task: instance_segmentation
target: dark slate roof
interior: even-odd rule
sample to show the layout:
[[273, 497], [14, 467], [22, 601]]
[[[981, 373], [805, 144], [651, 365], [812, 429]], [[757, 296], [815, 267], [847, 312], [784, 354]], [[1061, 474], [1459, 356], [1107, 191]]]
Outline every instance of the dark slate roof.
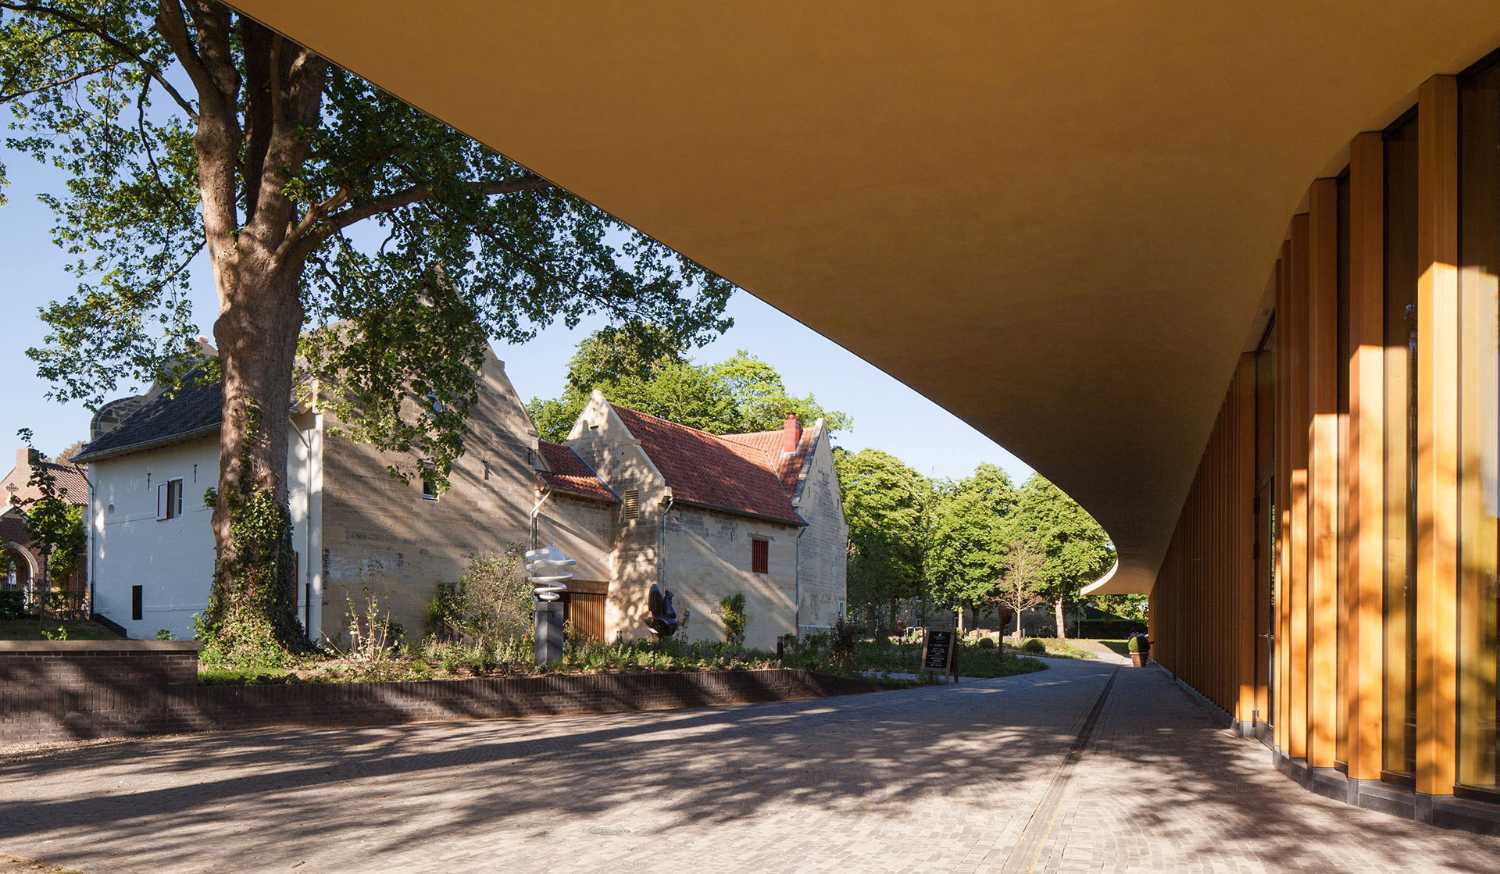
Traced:
[[544, 441], [538, 441], [541, 453], [550, 470], [537, 472], [549, 488], [572, 496], [609, 503], [618, 503], [618, 498], [598, 477], [595, 471], [569, 447]]
[[222, 420], [222, 384], [218, 381], [204, 382], [201, 372], [195, 371], [187, 376], [180, 390], [170, 396], [164, 393], [152, 399], [134, 412], [117, 428], [87, 445], [75, 458], [75, 462], [86, 463], [124, 455], [217, 433]]
[[782, 482], [779, 470], [763, 451], [706, 432], [613, 404], [613, 409], [665, 479], [677, 502], [740, 515], [763, 518], [790, 526], [802, 526], [807, 523], [798, 515]]

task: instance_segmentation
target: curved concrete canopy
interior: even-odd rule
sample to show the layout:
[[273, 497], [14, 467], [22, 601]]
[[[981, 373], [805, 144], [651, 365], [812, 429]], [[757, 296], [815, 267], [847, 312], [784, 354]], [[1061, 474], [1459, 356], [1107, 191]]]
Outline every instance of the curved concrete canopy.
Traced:
[[1500, 44], [1500, 5], [1491, 0], [1269, 0], [1235, 4], [1180, 0], [1055, 0], [1045, 3], [692, 2], [524, 3], [367, 1], [357, 6], [289, 0], [233, 0], [238, 7], [689, 255], [895, 376], [999, 442], [1079, 499], [1111, 533], [1121, 554], [1110, 591], [1146, 591], [1154, 577], [1239, 352], [1250, 346], [1278, 244], [1312, 177], [1338, 171], [1350, 136], [1394, 120], [1432, 74], [1457, 72]]

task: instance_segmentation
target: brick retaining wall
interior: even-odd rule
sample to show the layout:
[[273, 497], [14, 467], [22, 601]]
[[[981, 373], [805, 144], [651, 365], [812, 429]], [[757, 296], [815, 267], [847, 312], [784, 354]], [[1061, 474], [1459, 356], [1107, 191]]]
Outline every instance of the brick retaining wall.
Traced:
[[225, 685], [196, 684], [197, 644], [146, 641], [80, 642], [0, 642], [0, 748], [90, 738], [283, 725], [324, 726], [395, 724], [423, 720], [607, 713], [777, 701], [878, 690], [874, 682], [788, 669], [775, 670], [498, 677], [392, 683]]

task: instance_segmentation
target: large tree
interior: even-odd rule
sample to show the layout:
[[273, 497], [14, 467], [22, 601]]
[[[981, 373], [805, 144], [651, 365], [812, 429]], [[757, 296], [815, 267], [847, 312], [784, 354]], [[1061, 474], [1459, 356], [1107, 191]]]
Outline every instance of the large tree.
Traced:
[[923, 595], [925, 557], [928, 538], [928, 516], [933, 487], [927, 479], [894, 456], [873, 448], [857, 452], [835, 451], [835, 463], [848, 529], [848, 599], [852, 610], [869, 618], [873, 626], [882, 622], [893, 627], [900, 602]]
[[1105, 531], [1077, 502], [1040, 474], [1033, 474], [1019, 490], [1015, 523], [1015, 535], [1035, 545], [1045, 558], [1043, 570], [1047, 598], [1054, 606], [1058, 638], [1067, 637], [1064, 617], [1065, 605], [1078, 602], [1081, 589], [1107, 572], [1114, 560], [1113, 548]]
[[931, 517], [931, 544], [927, 557], [927, 575], [933, 596], [940, 604], [962, 611], [966, 608], [975, 609], [994, 600], [1001, 585], [1011, 541], [1016, 492], [1007, 474], [994, 464], [980, 464], [972, 476], [957, 482], [942, 484], [935, 497]]
[[692, 364], [677, 348], [659, 342], [664, 330], [648, 324], [630, 333], [607, 328], [582, 340], [570, 362], [563, 394], [555, 399], [533, 398], [527, 405], [543, 439], [562, 441], [586, 404], [591, 390], [600, 389], [611, 402], [717, 434], [780, 429], [787, 413], [796, 413], [804, 423], [822, 419], [831, 432], [846, 430], [852, 425], [845, 413], [823, 409], [812, 395], [790, 396], [779, 372], [771, 365], [742, 349], [725, 361], [706, 365]]
[[543, 324], [601, 314], [622, 325], [651, 323], [678, 344], [700, 342], [723, 328], [729, 284], [476, 142], [213, 0], [0, 0], [0, 97], [14, 120], [7, 147], [64, 171], [66, 189], [44, 198], [55, 211], [54, 239], [73, 259], [74, 291], [42, 311], [51, 333], [31, 354], [59, 400], [97, 404], [127, 383], [181, 378], [194, 363], [184, 354], [197, 330], [187, 294], [194, 257], [205, 251], [219, 307], [212, 327], [219, 355], [194, 377], [222, 380], [221, 466], [213, 522], [218, 558], [205, 632], [225, 648], [293, 646], [302, 638], [294, 613], [286, 481], [288, 410], [296, 386], [311, 386], [358, 438], [413, 456], [420, 473], [443, 475], [461, 450], [467, 412], [476, 395], [475, 374], [487, 340], [525, 341]]

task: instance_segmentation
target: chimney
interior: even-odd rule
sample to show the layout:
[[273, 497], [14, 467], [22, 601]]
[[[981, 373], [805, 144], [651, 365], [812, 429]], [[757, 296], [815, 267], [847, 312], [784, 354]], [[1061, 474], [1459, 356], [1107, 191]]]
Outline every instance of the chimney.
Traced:
[[787, 413], [783, 428], [783, 452], [787, 454], [794, 453], [799, 445], [802, 431], [799, 421], [795, 413]]
[[15, 468], [20, 480], [24, 484], [29, 478], [29, 473], [33, 457], [33, 450], [27, 447], [21, 447], [16, 450], [16, 455]]

